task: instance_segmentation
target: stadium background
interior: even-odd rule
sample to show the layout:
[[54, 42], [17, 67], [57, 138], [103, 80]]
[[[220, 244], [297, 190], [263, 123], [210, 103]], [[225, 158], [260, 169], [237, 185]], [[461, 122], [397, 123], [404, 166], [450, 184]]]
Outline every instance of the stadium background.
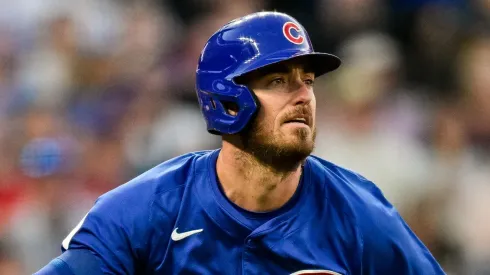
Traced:
[[152, 1], [108, 0], [58, 1], [54, 0], [1, 0], [0, 27], [0, 274], [30, 274], [59, 254], [60, 242], [86, 212], [99, 195], [160, 162], [188, 151], [219, 147], [219, 138], [207, 134], [195, 99], [194, 74], [198, 56], [206, 40], [219, 26], [232, 19], [255, 11], [268, 10], [284, 11], [296, 17], [307, 28], [317, 50], [334, 52], [345, 60], [341, 69], [317, 81], [315, 89], [318, 103], [318, 136], [315, 154], [359, 172], [377, 183], [449, 274], [490, 274], [490, 37], [488, 31], [490, 16], [490, 0], [316, 0], [312, 1], [236, 0], [170, 0]]

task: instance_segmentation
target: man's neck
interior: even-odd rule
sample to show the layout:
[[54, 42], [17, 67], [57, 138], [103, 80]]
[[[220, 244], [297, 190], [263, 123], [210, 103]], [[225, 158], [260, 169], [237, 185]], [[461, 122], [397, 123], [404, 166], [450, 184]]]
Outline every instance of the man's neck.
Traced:
[[298, 186], [302, 171], [300, 162], [293, 170], [279, 172], [271, 167], [265, 166], [257, 161], [252, 155], [237, 148], [230, 144], [225, 143], [218, 157], [216, 166], [217, 174], [223, 190], [228, 199], [240, 207], [247, 210], [255, 212], [265, 212], [277, 209], [284, 205], [294, 194]]

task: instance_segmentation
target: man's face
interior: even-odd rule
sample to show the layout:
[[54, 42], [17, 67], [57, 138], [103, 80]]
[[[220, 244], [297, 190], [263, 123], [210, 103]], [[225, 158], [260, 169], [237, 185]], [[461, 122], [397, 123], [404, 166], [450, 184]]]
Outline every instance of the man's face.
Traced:
[[314, 74], [299, 61], [287, 61], [253, 72], [246, 77], [246, 84], [255, 94], [261, 106], [257, 115], [248, 128], [242, 133], [243, 141], [247, 149], [251, 151], [258, 157], [268, 162], [297, 162], [302, 160], [313, 151], [316, 133], [315, 122], [316, 101], [313, 91]]

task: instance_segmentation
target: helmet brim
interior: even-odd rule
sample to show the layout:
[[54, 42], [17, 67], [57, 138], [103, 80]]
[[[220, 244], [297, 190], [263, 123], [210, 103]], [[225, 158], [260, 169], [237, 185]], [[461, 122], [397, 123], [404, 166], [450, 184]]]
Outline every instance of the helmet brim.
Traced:
[[335, 70], [340, 67], [341, 63], [340, 58], [332, 54], [316, 52], [305, 52], [294, 50], [283, 50], [261, 58], [260, 56], [238, 68], [234, 73], [230, 75], [231, 79], [268, 66], [283, 62], [301, 58], [314, 72], [316, 77]]

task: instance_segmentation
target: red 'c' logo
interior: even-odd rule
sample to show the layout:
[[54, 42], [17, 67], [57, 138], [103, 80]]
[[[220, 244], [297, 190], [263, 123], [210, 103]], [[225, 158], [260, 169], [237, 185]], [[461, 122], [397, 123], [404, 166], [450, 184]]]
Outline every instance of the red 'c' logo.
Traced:
[[[286, 22], [283, 26], [283, 33], [286, 38], [291, 42], [295, 44], [302, 44], [304, 41], [304, 37], [305, 36], [301, 35], [301, 29], [296, 23], [292, 22]], [[296, 31], [297, 35], [295, 37], [291, 32], [292, 28], [293, 29]]]

